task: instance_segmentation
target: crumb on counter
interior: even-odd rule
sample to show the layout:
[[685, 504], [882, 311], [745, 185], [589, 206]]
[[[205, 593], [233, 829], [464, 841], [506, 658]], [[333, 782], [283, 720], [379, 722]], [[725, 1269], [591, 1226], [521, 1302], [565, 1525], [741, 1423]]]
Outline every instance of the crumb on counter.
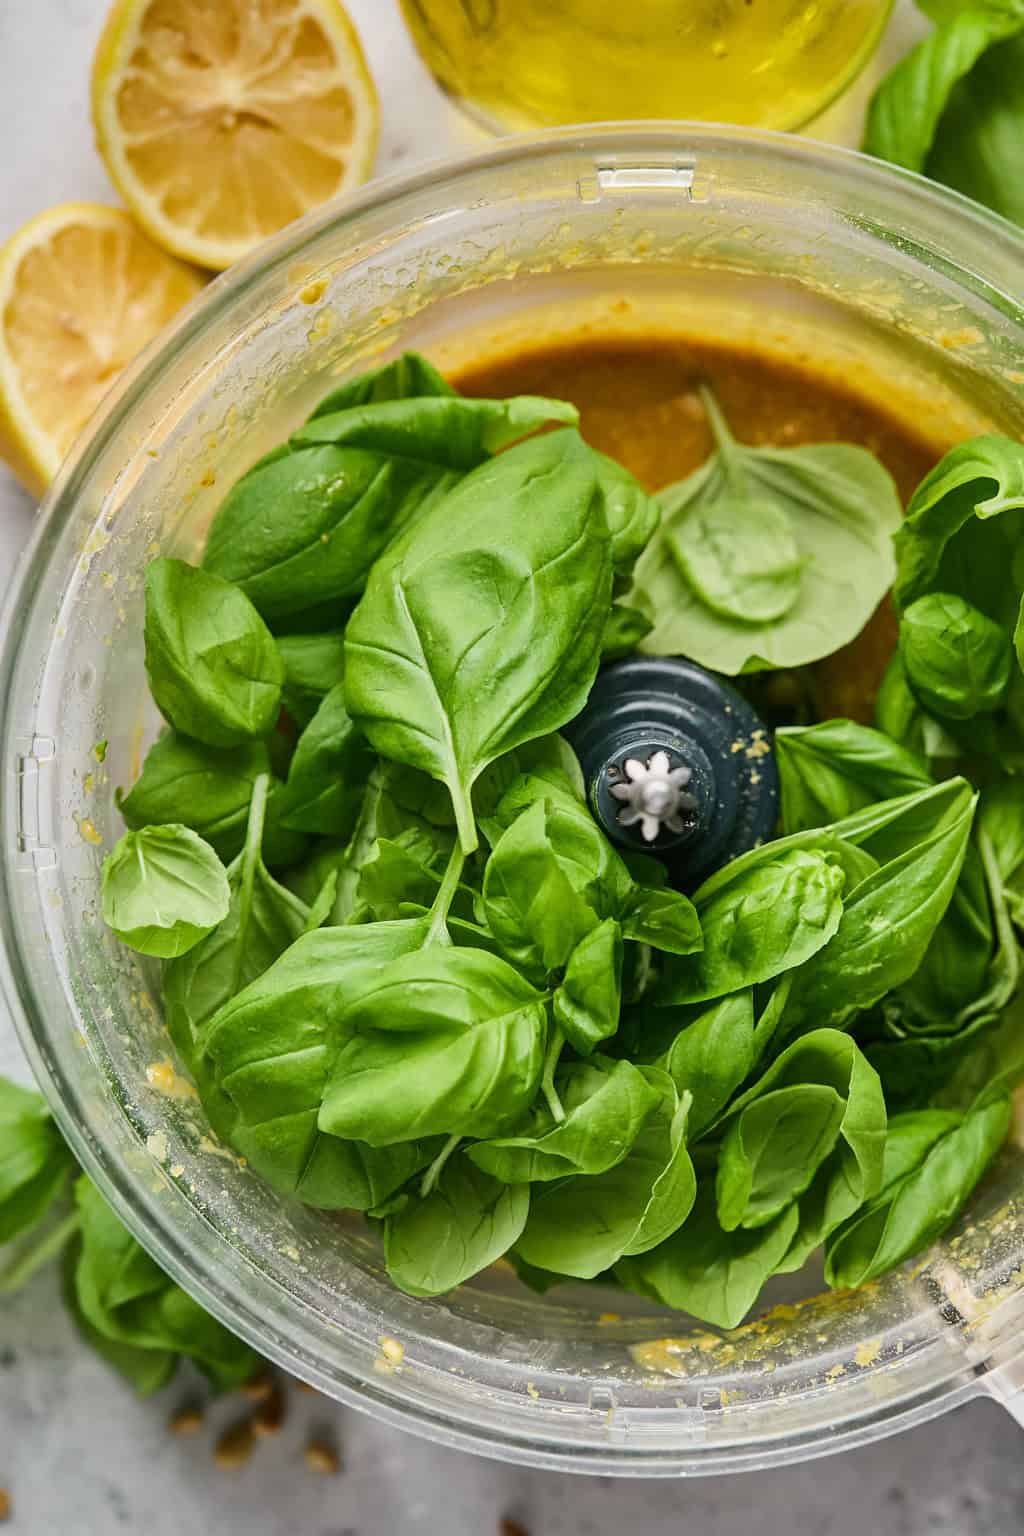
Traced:
[[340, 1472], [340, 1456], [325, 1440], [313, 1439], [307, 1443], [304, 1453], [304, 1463], [309, 1470], [325, 1476], [334, 1476]]
[[220, 1470], [237, 1470], [246, 1464], [251, 1458], [255, 1442], [252, 1420], [247, 1417], [233, 1424], [220, 1436], [214, 1451], [214, 1462]]
[[204, 1422], [204, 1415], [202, 1410], [198, 1405], [188, 1404], [175, 1412], [168, 1421], [168, 1429], [173, 1434], [183, 1436], [190, 1436], [200, 1432]]

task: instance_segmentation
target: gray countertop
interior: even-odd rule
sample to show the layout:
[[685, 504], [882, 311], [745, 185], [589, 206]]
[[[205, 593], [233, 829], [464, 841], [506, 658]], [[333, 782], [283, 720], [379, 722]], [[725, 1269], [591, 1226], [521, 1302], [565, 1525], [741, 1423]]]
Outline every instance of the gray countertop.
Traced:
[[[725, 1536], [751, 1527], [810, 1536], [955, 1536], [1007, 1536], [1024, 1528], [1024, 1459], [1019, 1428], [992, 1403], [979, 1402], [901, 1437], [837, 1458], [760, 1475], [755, 1484], [746, 1478], [627, 1482], [524, 1471], [440, 1449], [314, 1397], [294, 1392], [283, 1435], [262, 1444], [249, 1465], [233, 1474], [216, 1469], [211, 1454], [214, 1438], [239, 1410], [237, 1400], [215, 1404], [200, 1436], [184, 1439], [168, 1434], [167, 1418], [189, 1395], [188, 1379], [143, 1404], [78, 1341], [60, 1303], [55, 1275], [45, 1275], [0, 1310], [0, 1483], [12, 1496], [12, 1530], [27, 1536], [115, 1536], [120, 1530], [166, 1536], [195, 1531], [333, 1536], [496, 1536], [502, 1516], [515, 1517], [532, 1536], [611, 1536], [625, 1530], [641, 1536]], [[45, 205], [68, 199], [115, 201], [91, 144], [87, 105], [89, 60], [107, 0], [8, 0], [0, 9], [0, 143], [4, 144], [0, 239]], [[479, 139], [438, 94], [407, 43], [395, 0], [347, 0], [365, 39], [385, 105], [379, 169], [389, 171]], [[0, 466], [0, 587], [5, 586], [32, 521], [33, 506]], [[314, 1431], [337, 1441], [344, 1465], [338, 1478], [319, 1477], [304, 1467], [301, 1447]], [[866, 84], [817, 131], [853, 141]], [[0, 1018], [0, 1073], [28, 1078], [17, 1044]], [[910, 0], [902, 0], [890, 51], [914, 31]]]

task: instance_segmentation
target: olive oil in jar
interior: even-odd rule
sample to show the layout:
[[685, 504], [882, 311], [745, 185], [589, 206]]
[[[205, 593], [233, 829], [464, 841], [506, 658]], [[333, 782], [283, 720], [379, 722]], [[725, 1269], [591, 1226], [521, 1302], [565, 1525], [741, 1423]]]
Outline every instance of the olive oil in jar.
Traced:
[[891, 8], [891, 0], [400, 0], [417, 47], [443, 87], [471, 112], [498, 127], [517, 129], [563, 123], [638, 118], [692, 118], [784, 128], [798, 127], [824, 108], [858, 72], [876, 45]]

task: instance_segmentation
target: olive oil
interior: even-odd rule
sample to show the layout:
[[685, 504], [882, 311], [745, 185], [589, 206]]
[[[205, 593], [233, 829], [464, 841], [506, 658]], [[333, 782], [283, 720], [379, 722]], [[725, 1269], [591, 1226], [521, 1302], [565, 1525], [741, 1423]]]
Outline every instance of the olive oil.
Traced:
[[443, 87], [464, 106], [493, 125], [516, 129], [540, 125], [631, 118], [693, 118], [791, 129], [811, 119], [853, 78], [870, 54], [887, 20], [892, 0], [400, 0], [418, 48]]

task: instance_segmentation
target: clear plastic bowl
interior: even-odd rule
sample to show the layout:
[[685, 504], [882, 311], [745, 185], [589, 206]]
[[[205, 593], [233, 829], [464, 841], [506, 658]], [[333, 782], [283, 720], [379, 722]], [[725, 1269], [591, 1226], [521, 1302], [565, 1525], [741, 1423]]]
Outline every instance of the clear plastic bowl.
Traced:
[[[787, 352], [812, 342], [822, 363], [904, 399], [937, 428], [966, 432], [990, 419], [1024, 433], [1024, 315], [1018, 300], [1024, 249], [1020, 234], [957, 197], [856, 155], [788, 138], [717, 128], [655, 125], [598, 129], [503, 144], [480, 158], [375, 186], [361, 198], [303, 221], [215, 284], [114, 388], [50, 495], [3, 624], [2, 992], [35, 1071], [77, 1155], [136, 1235], [175, 1278], [262, 1352], [331, 1395], [443, 1442], [539, 1466], [643, 1475], [730, 1471], [774, 1464], [868, 1441], [989, 1390], [1013, 1407], [1024, 1339], [1024, 1158], [1010, 1146], [955, 1229], [922, 1260], [855, 1293], [820, 1296], [820, 1275], [797, 1276], [773, 1312], [725, 1337], [652, 1305], [579, 1285], [533, 1298], [500, 1265], [443, 1300], [412, 1300], [388, 1284], [376, 1243], [359, 1221], [327, 1217], [282, 1201], [207, 1136], [197, 1101], [169, 1070], [156, 976], [105, 932], [98, 917], [99, 864], [120, 831], [112, 788], [130, 780], [156, 722], [142, 671], [142, 566], [157, 549], [191, 553], [229, 481], [301, 416], [328, 382], [407, 344], [425, 347], [442, 362], [537, 332], [538, 305], [551, 325], [625, 326], [659, 313], [678, 329], [714, 329]], [[404, 1346], [400, 1364], [381, 1351], [382, 1337]]]

